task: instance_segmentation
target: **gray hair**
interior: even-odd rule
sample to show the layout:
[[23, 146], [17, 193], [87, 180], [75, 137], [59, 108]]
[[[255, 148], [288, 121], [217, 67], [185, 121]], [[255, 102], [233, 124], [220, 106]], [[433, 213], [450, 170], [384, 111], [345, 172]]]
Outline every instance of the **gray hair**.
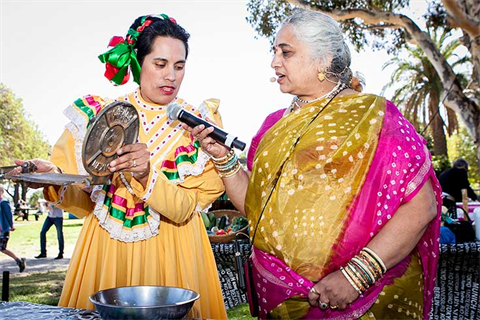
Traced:
[[[341, 28], [335, 20], [327, 15], [316, 11], [300, 9], [293, 10], [293, 14], [284, 21], [283, 25], [289, 24], [297, 38], [306, 44], [312, 58], [318, 61], [325, 66], [327, 75], [334, 75], [342, 82], [349, 86], [352, 78], [352, 72], [350, 68], [351, 60], [351, 54], [349, 49], [344, 40]], [[327, 65], [329, 56], [331, 61], [329, 66]]]

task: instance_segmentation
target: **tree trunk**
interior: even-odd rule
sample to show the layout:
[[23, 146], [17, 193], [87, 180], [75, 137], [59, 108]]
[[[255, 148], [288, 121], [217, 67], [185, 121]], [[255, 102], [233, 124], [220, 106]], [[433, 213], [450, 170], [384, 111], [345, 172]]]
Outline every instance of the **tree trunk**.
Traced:
[[15, 206], [19, 201], [20, 197], [19, 189], [20, 185], [19, 183], [15, 183], [14, 186], [14, 193], [13, 200]]
[[21, 184], [22, 188], [22, 193], [21, 198], [26, 202], [27, 199], [26, 198], [28, 190], [28, 187], [23, 183]]
[[463, 31], [464, 35], [469, 35], [466, 38], [468, 42], [464, 44], [469, 50], [472, 56], [471, 58], [474, 66], [472, 74], [472, 78], [477, 84], [480, 84], [480, 1], [476, 0], [441, 0], [447, 12], [447, 20], [450, 27], [455, 28], [459, 28]]
[[452, 109], [448, 108], [446, 108], [447, 114], [448, 124], [447, 129], [449, 137], [450, 136], [456, 132], [457, 130], [458, 132], [458, 123], [456, 114]]
[[438, 94], [432, 90], [429, 94], [428, 106], [430, 118], [432, 122], [431, 124], [431, 128], [433, 140], [433, 152], [435, 156], [439, 156], [443, 155], [448, 157], [447, 148], [447, 144], [446, 137], [444, 129], [443, 121], [438, 111], [439, 105]]

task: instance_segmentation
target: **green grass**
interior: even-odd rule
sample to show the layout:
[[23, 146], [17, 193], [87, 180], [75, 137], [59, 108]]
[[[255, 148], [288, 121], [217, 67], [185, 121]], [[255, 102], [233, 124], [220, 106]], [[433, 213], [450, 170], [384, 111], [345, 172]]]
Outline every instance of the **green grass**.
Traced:
[[63, 285], [66, 271], [51, 271], [44, 273], [33, 273], [25, 276], [21, 275], [11, 277], [10, 282], [10, 301], [25, 301], [35, 303], [50, 305], [57, 305], [59, 300]]
[[233, 320], [248, 319], [248, 320], [253, 319], [257, 319], [250, 316], [249, 305], [246, 303], [235, 307], [228, 310], [227, 311], [227, 316], [229, 320]]
[[[10, 301], [24, 301], [42, 304], [53, 305], [57, 305], [62, 289], [66, 271], [48, 271], [48, 272], [25, 274], [14, 273], [10, 275]], [[40, 234], [46, 215], [40, 216], [39, 221], [35, 221], [35, 217], [31, 214], [28, 221], [14, 221], [15, 231], [11, 232], [7, 248], [12, 251], [18, 256], [27, 258], [27, 273], [28, 271], [28, 259], [32, 259], [40, 253]], [[63, 228], [65, 247], [64, 252], [65, 256], [70, 257], [72, 253], [81, 228], [83, 224], [83, 220], [75, 219], [64, 219], [64, 224]], [[54, 224], [47, 233], [47, 252], [50, 257], [55, 257], [58, 253], [58, 244], [56, 230]], [[8, 260], [12, 258], [0, 253], [0, 261]]]

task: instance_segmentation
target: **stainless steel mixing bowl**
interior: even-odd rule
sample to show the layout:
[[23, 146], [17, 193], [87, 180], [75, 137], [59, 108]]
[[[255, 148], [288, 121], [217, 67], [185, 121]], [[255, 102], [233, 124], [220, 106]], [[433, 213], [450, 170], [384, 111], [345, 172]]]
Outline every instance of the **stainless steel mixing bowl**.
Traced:
[[132, 319], [182, 319], [187, 315], [194, 303], [201, 296], [193, 291], [186, 289], [174, 287], [158, 286], [133, 286], [129, 287], [119, 287], [100, 291], [92, 295], [89, 299], [95, 306], [103, 320]]

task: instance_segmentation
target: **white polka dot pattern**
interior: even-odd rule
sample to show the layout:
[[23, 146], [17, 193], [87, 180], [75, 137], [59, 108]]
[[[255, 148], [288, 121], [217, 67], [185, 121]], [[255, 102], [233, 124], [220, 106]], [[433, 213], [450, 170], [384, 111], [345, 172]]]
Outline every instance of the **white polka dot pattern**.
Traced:
[[[287, 158], [277, 187], [264, 213], [265, 219], [260, 222], [256, 237], [262, 244], [256, 243], [261, 249], [286, 259], [295, 270], [300, 264], [306, 269], [305, 273], [319, 275], [322, 268], [327, 262], [333, 242], [340, 233], [342, 221], [346, 218], [347, 208], [358, 189], [376, 149], [378, 135], [382, 125], [385, 105], [384, 100], [368, 95], [359, 95], [356, 99], [340, 100], [343, 104], [333, 101], [312, 124], [308, 124], [323, 105], [317, 107], [294, 112], [283, 119], [285, 124], [272, 127], [258, 147], [253, 166], [252, 183], [258, 182], [260, 190], [257, 194], [258, 208], [262, 208], [271, 191], [272, 183], [282, 162]], [[311, 257], [307, 264], [291, 253], [299, 251], [296, 243], [302, 243], [303, 254]], [[350, 120], [348, 125], [344, 125], [343, 117], [352, 118], [355, 114], [362, 120]], [[302, 135], [296, 147], [292, 150], [292, 144]], [[281, 219], [276, 219], [278, 212], [284, 213]], [[262, 148], [266, 139], [270, 148]], [[289, 230], [296, 240], [291, 242]], [[365, 108], [357, 108], [360, 101]], [[299, 223], [291, 223], [292, 219], [298, 219]], [[256, 222], [257, 218], [253, 216], [250, 220]], [[319, 217], [325, 220], [319, 222]], [[293, 208], [301, 209], [296, 212]]]
[[[307, 279], [318, 280], [328, 260], [331, 264], [339, 256], [353, 256], [393, 217], [399, 206], [411, 199], [425, 182], [430, 177], [438, 200], [440, 189], [433, 173], [430, 158], [423, 139], [416, 133], [413, 127], [392, 104], [386, 108], [375, 108], [370, 96], [358, 95], [359, 99], [343, 100], [342, 107], [332, 111], [325, 111], [324, 117], [312, 124], [293, 151], [290, 146], [302, 132], [312, 115], [306, 110], [298, 110], [275, 124], [259, 144], [252, 171], [251, 184], [261, 188], [261, 192], [248, 193], [246, 205], [252, 231], [257, 221], [259, 213], [270, 193], [273, 178], [281, 164], [287, 158], [277, 186], [267, 206], [259, 226], [255, 241], [256, 247], [278, 257]], [[428, 228], [417, 249], [421, 252], [421, 263], [425, 280], [415, 281], [429, 299], [432, 293], [438, 250], [438, 236], [434, 235], [439, 224], [436, 219]], [[365, 108], [352, 108], [361, 99]], [[422, 310], [418, 309], [414, 317], [422, 317]], [[408, 309], [401, 307], [404, 315]], [[330, 251], [335, 245], [335, 252]], [[269, 169], [264, 168], [267, 162]], [[428, 304], [423, 310], [428, 310]]]

